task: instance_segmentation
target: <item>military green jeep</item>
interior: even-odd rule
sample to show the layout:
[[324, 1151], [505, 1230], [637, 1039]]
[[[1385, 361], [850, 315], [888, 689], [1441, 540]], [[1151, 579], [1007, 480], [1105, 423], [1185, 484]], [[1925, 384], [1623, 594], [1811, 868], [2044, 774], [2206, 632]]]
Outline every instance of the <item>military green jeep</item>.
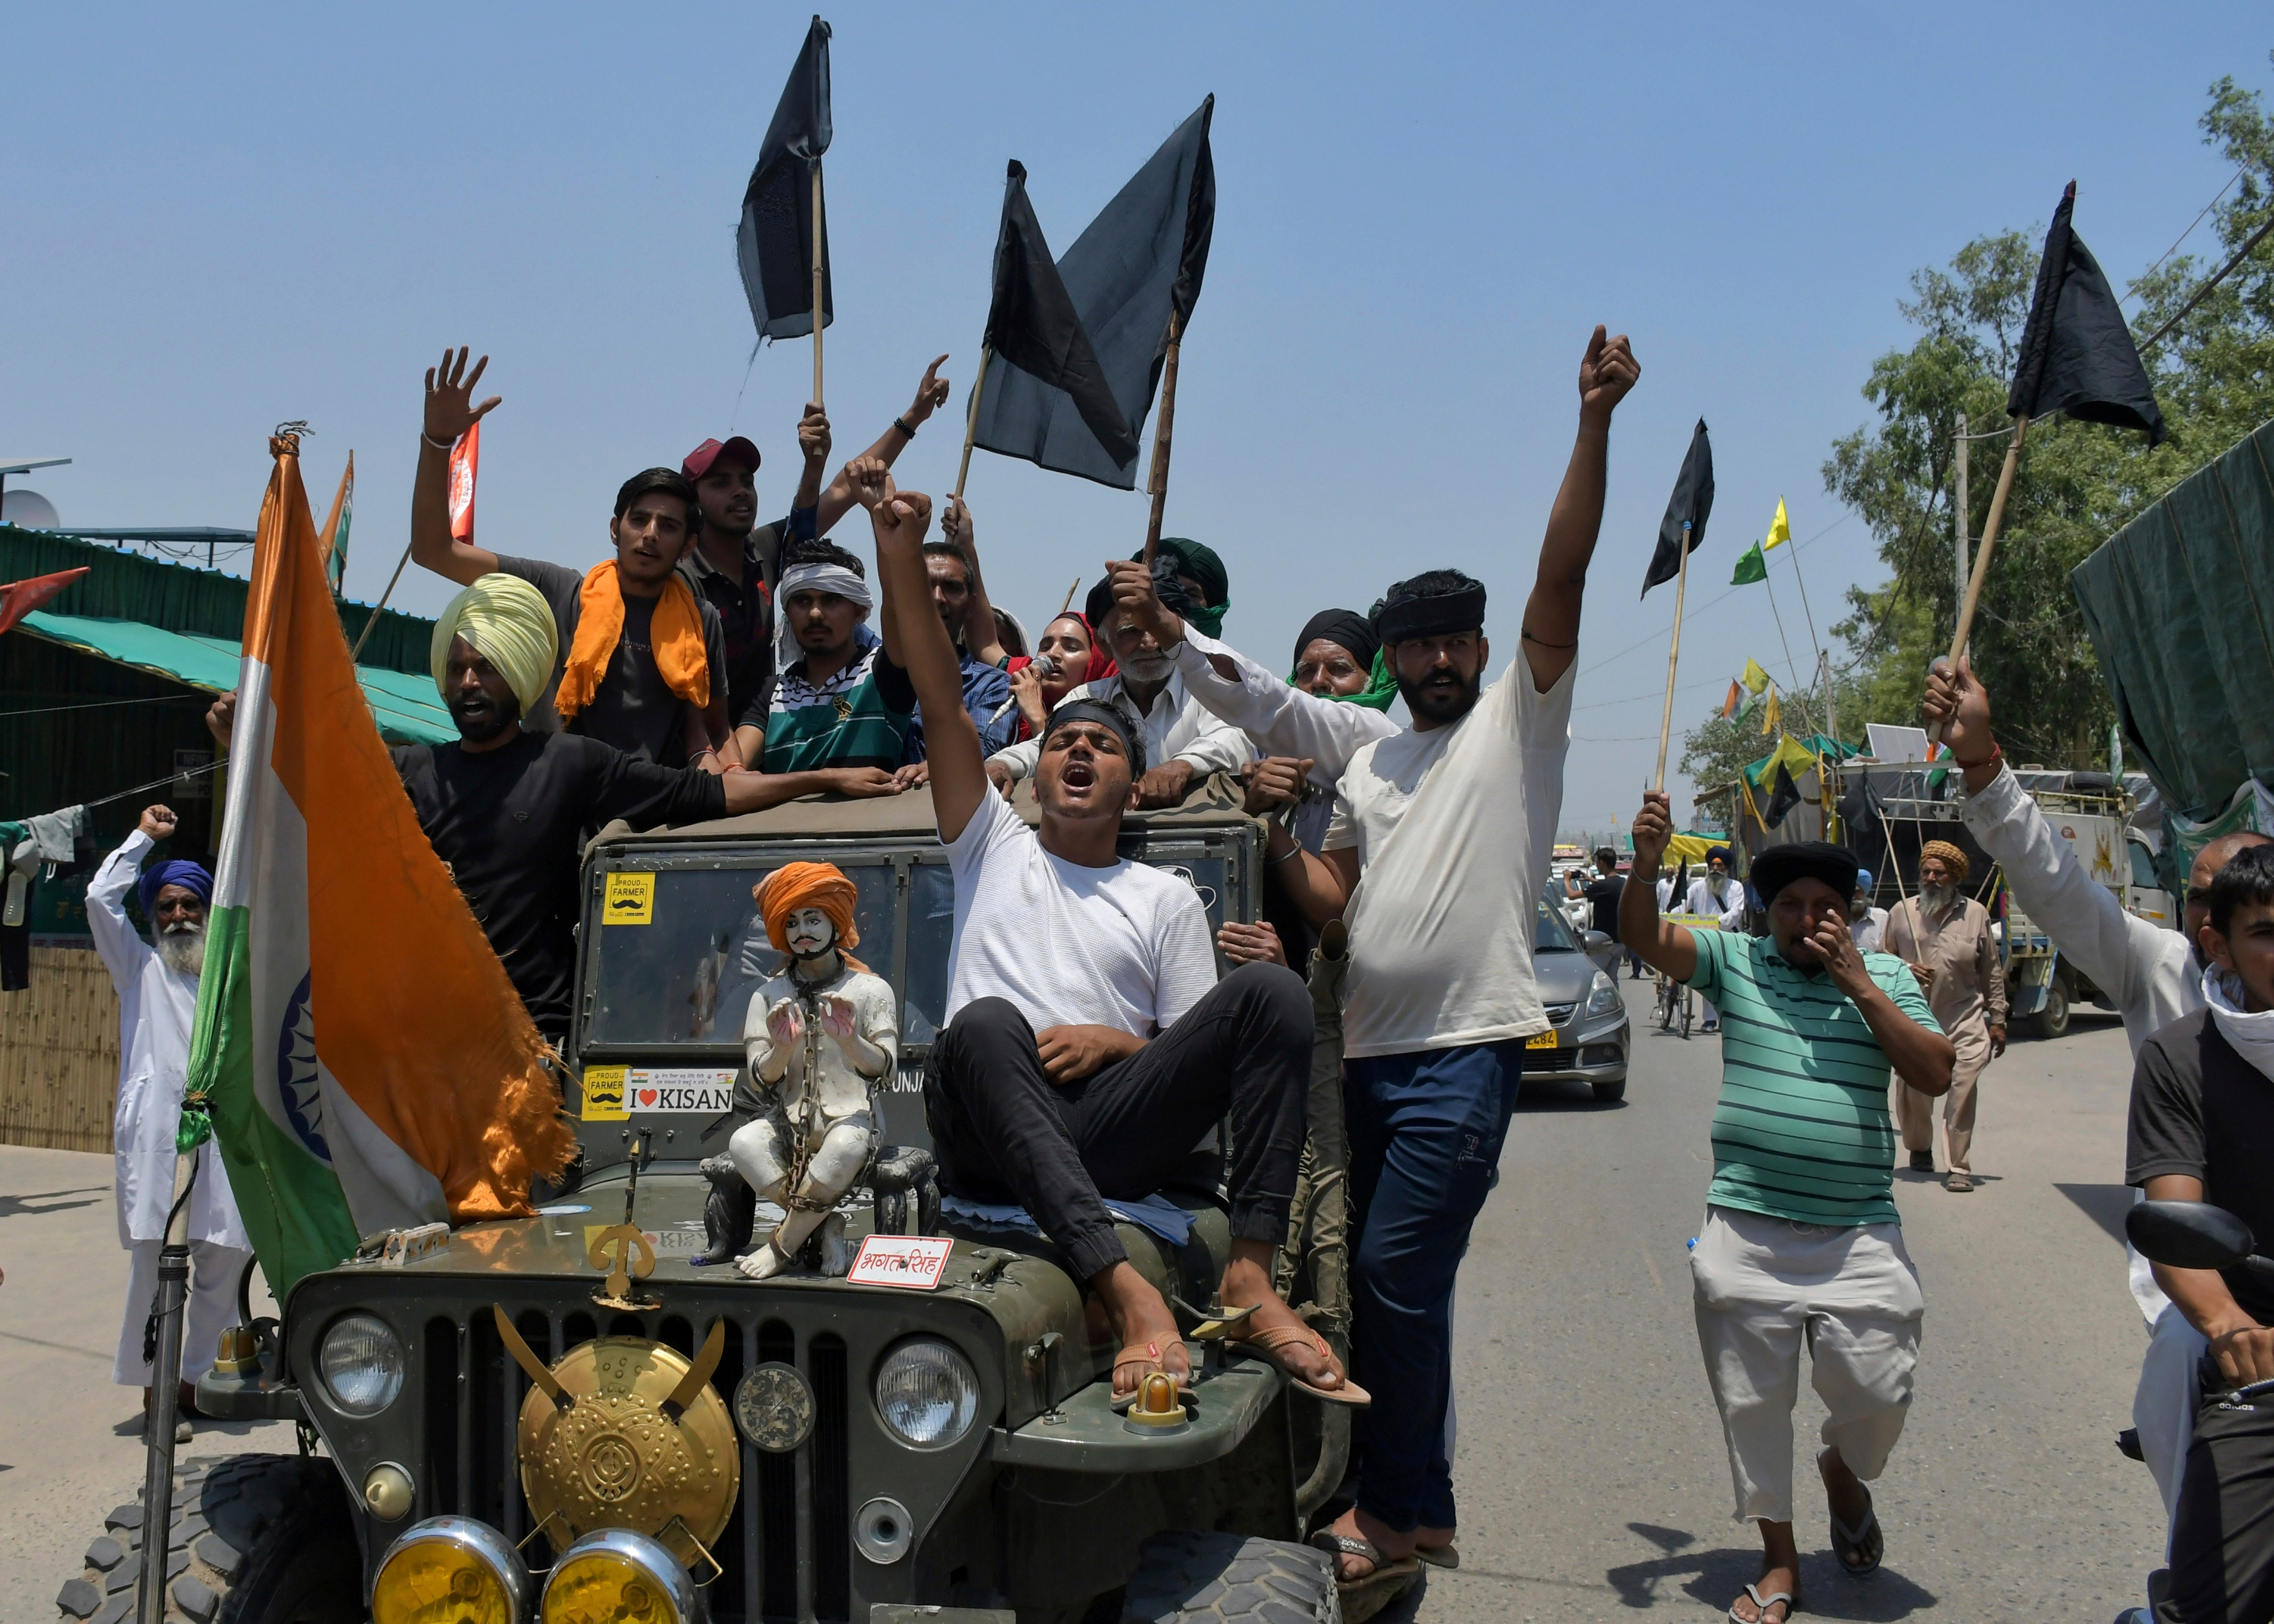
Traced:
[[[281, 1317], [225, 1335], [222, 1362], [198, 1385], [200, 1408], [220, 1417], [284, 1417], [300, 1425], [301, 1455], [245, 1455], [178, 1473], [166, 1616], [193, 1620], [436, 1620], [440, 1624], [910, 1620], [1086, 1620], [1182, 1618], [1330, 1620], [1338, 1615], [1328, 1558], [1299, 1543], [1347, 1462], [1348, 1413], [1292, 1393], [1272, 1365], [1228, 1353], [1209, 1309], [1230, 1247], [1216, 1155], [1196, 1152], [1190, 1184], [1162, 1192], [1146, 1226], [1119, 1225], [1132, 1260], [1186, 1317], [1198, 1380], [1179, 1417], [1126, 1417], [1110, 1407], [1112, 1336], [1049, 1242], [1003, 1215], [943, 1211], [925, 1175], [924, 1059], [945, 1014], [953, 888], [925, 791], [886, 801], [795, 804], [679, 831], [604, 831], [587, 850], [568, 1101], [584, 1151], [580, 1182], [530, 1218], [464, 1226], [433, 1250], [379, 1244], [294, 1287]], [[852, 1197], [846, 1239], [931, 1229], [946, 1259], [901, 1270], [908, 1284], [861, 1284], [802, 1267], [759, 1283], [742, 1276], [705, 1230], [706, 1160], [723, 1150], [743, 1064], [742, 1030], [751, 992], [779, 963], [755, 913], [753, 884], [794, 860], [832, 861], [858, 884], [859, 956], [893, 986], [901, 1014], [898, 1071], [882, 1086], [878, 1163], [903, 1175], [889, 1195]], [[1121, 852], [1188, 879], [1215, 924], [1258, 916], [1260, 837], [1227, 793], [1200, 792], [1178, 809], [1128, 818]], [[129, 1594], [142, 1530], [126, 1506], [60, 1600], [80, 1618]], [[1291, 1302], [1309, 1286], [1296, 1258]]]

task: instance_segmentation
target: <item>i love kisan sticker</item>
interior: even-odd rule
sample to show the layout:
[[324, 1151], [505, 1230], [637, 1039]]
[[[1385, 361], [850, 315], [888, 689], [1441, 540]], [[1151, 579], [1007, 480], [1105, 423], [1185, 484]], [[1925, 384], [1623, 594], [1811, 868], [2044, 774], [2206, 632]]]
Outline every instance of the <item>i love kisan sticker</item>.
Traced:
[[630, 1114], [693, 1112], [716, 1115], [731, 1108], [733, 1086], [737, 1072], [735, 1068], [665, 1069], [632, 1068], [625, 1082], [624, 1106]]

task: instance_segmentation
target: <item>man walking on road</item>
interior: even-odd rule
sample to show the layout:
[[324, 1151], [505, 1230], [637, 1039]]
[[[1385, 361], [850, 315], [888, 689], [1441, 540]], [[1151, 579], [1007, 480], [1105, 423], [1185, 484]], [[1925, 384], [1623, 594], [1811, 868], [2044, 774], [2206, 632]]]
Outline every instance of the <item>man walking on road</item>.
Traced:
[[[1939, 726], [1963, 774], [1965, 825], [1986, 854], [1999, 864], [2014, 901], [2073, 964], [2115, 1002], [2135, 1056], [2150, 1035], [2184, 1016], [2203, 1009], [2202, 930], [2209, 921], [2208, 897], [2214, 876], [2239, 852], [2270, 838], [2248, 831], [2210, 840], [2197, 853], [2188, 872], [2178, 933], [2129, 914], [2111, 889], [2096, 883], [2007, 766], [1993, 733], [1990, 697], [1962, 658], [1955, 673], [1940, 663], [1929, 678], [1923, 710], [1929, 726]], [[2132, 1413], [2145, 1457], [2170, 1513], [2175, 1510], [2195, 1410], [2195, 1368], [2204, 1351], [2204, 1341], [2158, 1287], [2145, 1259], [2130, 1253], [2130, 1289], [2152, 1332]]]
[[1533, 974], [1533, 928], [1559, 814], [1582, 597], [1602, 516], [1610, 417], [1639, 374], [1627, 342], [1595, 328], [1578, 373], [1581, 409], [1575, 446], [1546, 528], [1516, 660], [1486, 689], [1485, 586], [1456, 570], [1433, 570], [1390, 587], [1374, 620], [1414, 726], [1359, 748], [1343, 775], [1321, 856], [1297, 849], [1280, 868], [1306, 917], [1321, 921], [1345, 913], [1351, 950], [1344, 1005], [1353, 1207], [1358, 1217], [1353, 1269], [1357, 1375], [1374, 1393], [1355, 1506], [1319, 1536], [1336, 1553], [1346, 1617], [1365, 1616], [1412, 1581], [1417, 1555], [1451, 1566], [1457, 1513], [1443, 1431], [1452, 1385], [1449, 1317], [1456, 1275], [1473, 1222], [1491, 1189], [1521, 1076], [1524, 1040], [1550, 1028]]
[[[1955, 1193], [1974, 1190], [1969, 1160], [1979, 1077], [1989, 1063], [2006, 1049], [2007, 1007], [2003, 964], [1987, 909], [1962, 892], [1969, 873], [1969, 860], [1956, 845], [1935, 839], [1921, 848], [1918, 892], [1891, 909], [1882, 932], [1880, 949], [1927, 973], [1927, 998], [1939, 1023], [1957, 1048], [1955, 1072], [1942, 1105], [1949, 1168], [1945, 1188]], [[1913, 1171], [1933, 1171], [1934, 1105], [1927, 1096], [1899, 1081], [1894, 1111]]]
[[[145, 808], [137, 828], [91, 877], [87, 895], [89, 931], [119, 996], [122, 1056], [114, 1127], [119, 1243], [132, 1257], [113, 1380], [118, 1385], [142, 1387], [146, 1420], [152, 1409], [149, 1317], [156, 1288], [159, 1262], [175, 1193], [177, 1142], [204, 950], [212, 877], [201, 863], [170, 858], [140, 868], [143, 855], [176, 831], [176, 816], [162, 804]], [[214, 1140], [200, 1147], [187, 1216], [192, 1271], [180, 1369], [182, 1416], [192, 1414], [193, 1382], [215, 1363], [218, 1335], [234, 1315], [237, 1283], [252, 1252]], [[123, 906], [128, 890], [136, 889], [154, 939], [147, 944], [130, 921]], [[186, 1417], [177, 1422], [177, 1441], [187, 1441], [191, 1428]]]
[[[1695, 915], [1718, 919], [1721, 931], [1742, 931], [1743, 924], [1744, 888], [1729, 872], [1730, 852], [1728, 846], [1715, 846], [1707, 849], [1707, 872], [1690, 883], [1685, 899], [1686, 910]], [[1703, 1033], [1713, 1034], [1720, 1030], [1719, 1011], [1709, 996], [1704, 999]]]
[[[1892, 1198], [1893, 1138], [1887, 1103], [1890, 1069], [1930, 1097], [1948, 1089], [1955, 1052], [1901, 960], [1856, 952], [1846, 917], [1858, 865], [1845, 849], [1816, 840], [1768, 847], [1753, 863], [1753, 883], [1768, 906], [1769, 937], [1687, 929], [1659, 918], [1648, 885], [1630, 883], [1622, 896], [1622, 938], [1647, 961], [1718, 1003], [1726, 1013], [1722, 1085], [1712, 1126], [1714, 1167], [1705, 1221], [1691, 1253], [1695, 1313], [1710, 1382], [1723, 1421], [1740, 1520], [1761, 1524], [1763, 1573], [1728, 1612], [1737, 1624], [1783, 1624], [1802, 1607], [1792, 1498], [1792, 1424], [1803, 1342], [1809, 1347], [1812, 1384], [1829, 1410], [1818, 1462], [1829, 1500], [1832, 1545], [1845, 1571], [1859, 1576], [1878, 1568], [1886, 1546], [1869, 1490], [1900, 1437], [1910, 1400], [1924, 1304]], [[1635, 880], [1652, 879], [1673, 830], [1664, 793], [1651, 793], [1632, 824]]]

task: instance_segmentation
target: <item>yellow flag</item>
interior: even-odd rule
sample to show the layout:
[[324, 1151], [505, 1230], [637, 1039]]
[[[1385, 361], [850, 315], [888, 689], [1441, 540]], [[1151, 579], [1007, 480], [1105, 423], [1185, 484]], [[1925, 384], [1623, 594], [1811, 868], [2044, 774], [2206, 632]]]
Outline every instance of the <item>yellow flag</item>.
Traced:
[[1758, 695], [1769, 686], [1771, 680], [1768, 674], [1755, 660], [1749, 658], [1746, 664], [1742, 680], [1746, 689], [1752, 694]]
[[1789, 526], [1784, 500], [1780, 497], [1773, 523], [1763, 545], [1765, 550], [1772, 549], [1790, 540]]
[[1772, 687], [1769, 691], [1765, 710], [1761, 733], [1765, 736], [1779, 733], [1781, 730], [1781, 708], [1776, 690]]

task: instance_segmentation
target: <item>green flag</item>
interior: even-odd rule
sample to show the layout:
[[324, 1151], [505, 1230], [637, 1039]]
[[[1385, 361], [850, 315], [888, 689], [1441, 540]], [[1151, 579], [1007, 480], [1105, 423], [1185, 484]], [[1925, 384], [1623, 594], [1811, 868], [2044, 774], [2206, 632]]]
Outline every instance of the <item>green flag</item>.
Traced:
[[1764, 582], [1767, 574], [1763, 547], [1760, 543], [1756, 543], [1739, 557], [1731, 583], [1732, 586]]

